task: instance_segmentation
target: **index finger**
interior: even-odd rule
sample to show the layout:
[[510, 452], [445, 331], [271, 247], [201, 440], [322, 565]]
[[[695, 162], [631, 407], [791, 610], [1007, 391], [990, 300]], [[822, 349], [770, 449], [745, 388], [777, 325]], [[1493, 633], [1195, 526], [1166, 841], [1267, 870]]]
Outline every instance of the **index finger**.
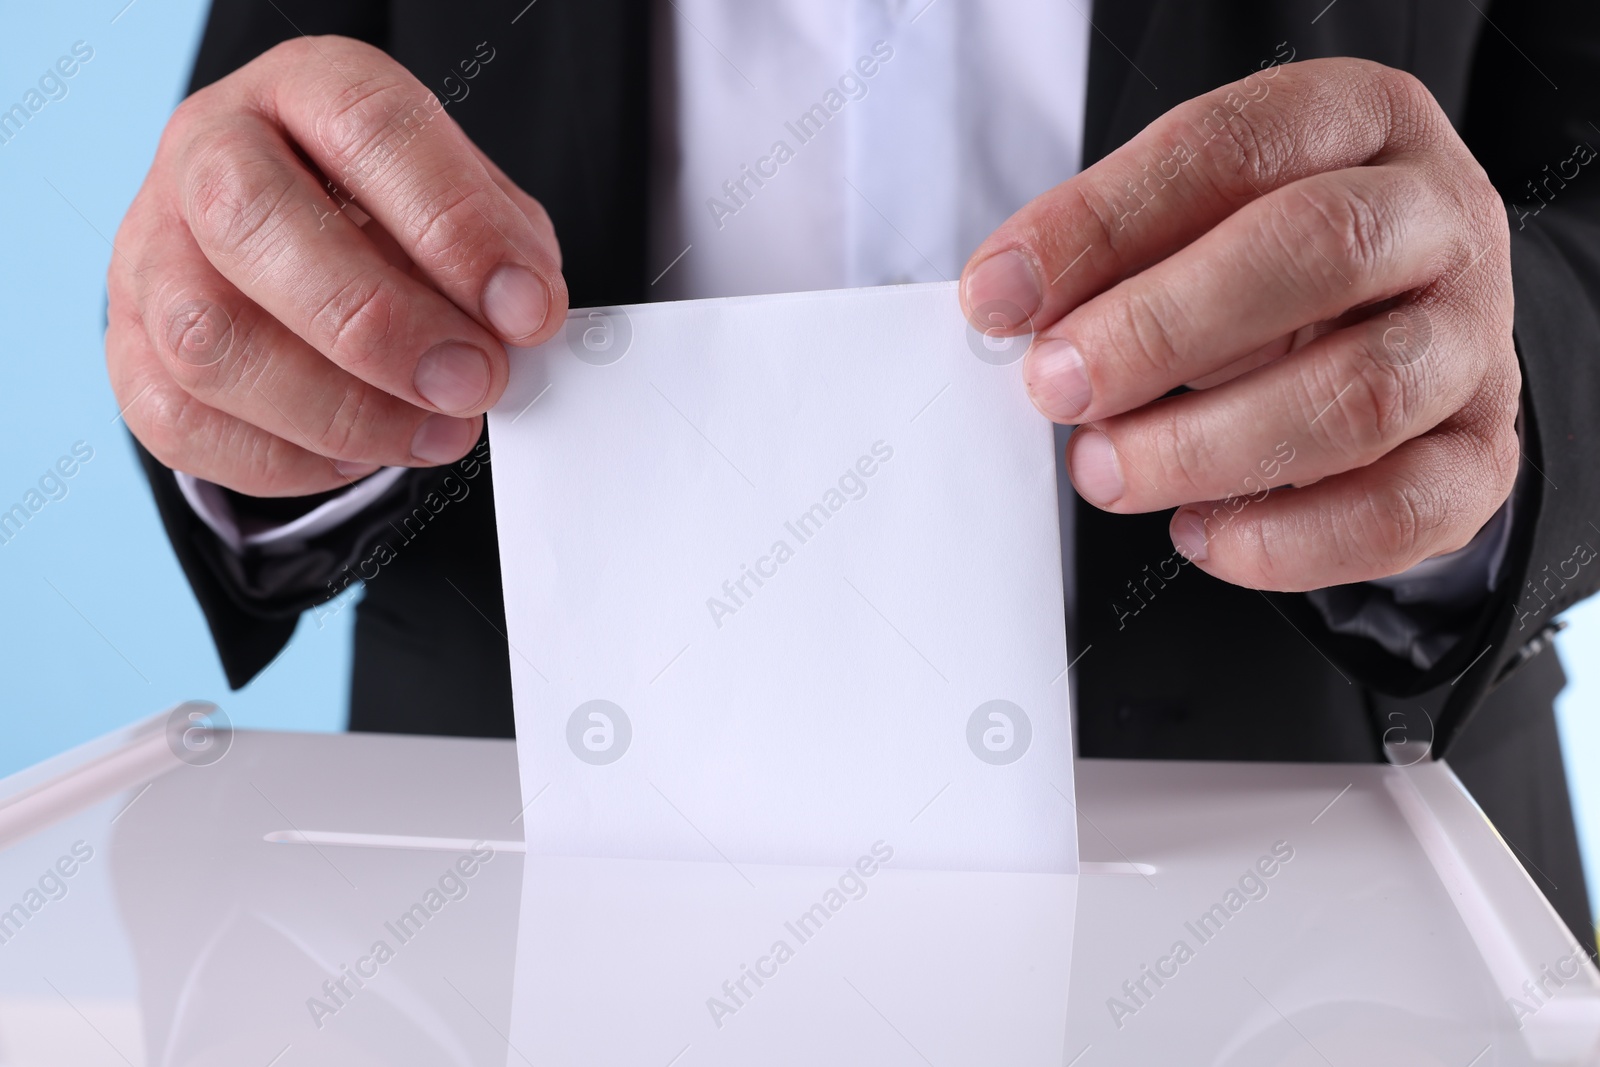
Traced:
[[1102, 161], [1029, 202], [988, 237], [967, 262], [960, 288], [963, 310], [978, 329], [1002, 334], [1044, 329], [1083, 301], [1183, 248], [1246, 203], [1313, 174], [1397, 158], [1421, 142], [1429, 127], [1418, 116], [1443, 116], [1419, 82], [1408, 74], [1365, 61], [1334, 58], [1273, 67], [1176, 106]]
[[355, 198], [360, 207], [388, 231], [435, 286], [455, 303], [511, 344], [532, 345], [550, 336], [563, 320], [567, 298], [552, 230], [536, 224], [497, 182], [484, 158], [435, 96], [395, 60], [369, 45], [337, 37], [308, 39], [283, 53], [284, 76], [266, 79], [262, 105], [320, 170]]

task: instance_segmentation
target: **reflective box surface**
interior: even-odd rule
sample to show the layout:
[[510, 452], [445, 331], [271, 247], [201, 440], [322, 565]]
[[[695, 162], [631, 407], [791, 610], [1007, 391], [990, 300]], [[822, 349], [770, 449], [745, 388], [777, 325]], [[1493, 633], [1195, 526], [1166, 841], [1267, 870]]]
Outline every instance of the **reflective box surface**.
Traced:
[[0, 783], [0, 1065], [607, 1064], [819, 1063], [954, 1064], [1574, 1064], [1594, 1062], [1600, 1043], [1600, 978], [1443, 763], [1408, 767], [1079, 761], [1077, 811], [1084, 872], [1076, 877], [911, 871], [893, 861], [894, 826], [864, 846], [860, 871], [524, 858], [513, 743], [360, 735], [229, 734], [198, 753], [174, 741], [162, 715]]

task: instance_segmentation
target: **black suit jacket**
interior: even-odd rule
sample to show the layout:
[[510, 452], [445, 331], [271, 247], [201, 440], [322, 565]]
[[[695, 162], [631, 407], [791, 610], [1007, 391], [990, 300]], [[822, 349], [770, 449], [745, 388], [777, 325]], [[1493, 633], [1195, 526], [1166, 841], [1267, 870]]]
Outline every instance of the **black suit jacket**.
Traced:
[[[1578, 546], [1600, 543], [1600, 473], [1588, 425], [1600, 398], [1600, 169], [1532, 193], [1581, 141], [1599, 145], [1600, 8], [1590, 0], [1479, 0], [1317, 0], [1119, 0], [1094, 5], [1084, 164], [1126, 141], [1165, 109], [1283, 57], [1360, 56], [1412, 72], [1429, 86], [1509, 203], [1527, 457], [1534, 474], [1521, 482], [1513, 540], [1496, 593], [1456, 624], [1466, 636], [1434, 669], [1422, 673], [1366, 641], [1331, 633], [1302, 596], [1268, 596], [1219, 583], [1191, 567], [1152, 591], [1145, 568], [1172, 556], [1165, 515], [1117, 517], [1078, 507], [1075, 610], [1078, 740], [1084, 756], [1378, 760], [1386, 732], [1444, 747], [1486, 700], [1510, 717], [1496, 727], [1537, 734], [1522, 749], [1502, 738], [1456, 765], [1484, 761], [1480, 796], [1508, 790], [1502, 809], [1524, 811], [1526, 835], [1550, 834], [1566, 865], [1570, 924], [1586, 931], [1581, 883], [1549, 708], [1560, 674], [1545, 646], [1552, 618], [1600, 584], [1600, 562], [1574, 567]], [[358, 36], [387, 50], [445, 100], [460, 93], [446, 78], [485, 41], [497, 54], [449, 111], [487, 154], [548, 208], [562, 242], [573, 307], [647, 300], [646, 204], [649, 167], [653, 5], [641, 0], [440, 4], [424, 0], [215, 0], [196, 64], [193, 86], [205, 85], [298, 33]], [[357, 616], [351, 728], [509, 736], [513, 726], [490, 480], [457, 468], [415, 473], [364, 517], [291, 558], [240, 560], [222, 546], [179, 497], [171, 473], [144, 455], [162, 517], [207, 618], [232, 685], [244, 685], [284, 647], [301, 613], [361, 576], [369, 580]], [[1127, 615], [1130, 582], [1145, 590], [1141, 611]], [[454, 473], [460, 484], [441, 507], [441, 482]], [[1521, 216], [1515, 203], [1545, 204], [1535, 216]], [[373, 564], [380, 543], [389, 562]]]
[[[1098, 159], [1169, 107], [1282, 57], [1364, 56], [1422, 77], [1509, 201], [1549, 206], [1512, 222], [1518, 348], [1525, 372], [1526, 452], [1536, 474], [1524, 479], [1511, 553], [1495, 594], [1462, 625], [1467, 637], [1433, 670], [1421, 673], [1367, 641], [1330, 633], [1302, 597], [1268, 597], [1226, 586], [1190, 568], [1151, 598], [1146, 566], [1172, 556], [1164, 517], [1109, 517], [1085, 506], [1078, 513], [1077, 633], [1080, 661], [1080, 740], [1086, 752], [1200, 755], [1217, 750], [1216, 712], [1243, 726], [1221, 749], [1242, 757], [1371, 758], [1376, 752], [1366, 693], [1425, 694], [1454, 679], [1430, 709], [1440, 751], [1490, 689], [1541, 649], [1547, 623], [1600, 584], [1600, 565], [1574, 566], [1574, 549], [1600, 538], [1600, 465], [1589, 461], [1589, 419], [1600, 397], [1600, 173], [1585, 172], [1536, 201], [1533, 189], [1582, 142], [1600, 142], [1600, 9], [1581, 0], [1528, 0], [1491, 9], [1492, 28], [1466, 0], [1342, 0], [1318, 14], [1321, 4], [1267, 0], [1120, 0], [1094, 9], [1084, 163]], [[646, 183], [650, 169], [651, 10], [645, 0], [443, 5], [418, 0], [215, 0], [194, 70], [195, 89], [298, 34], [344, 34], [379, 44], [446, 100], [459, 95], [458, 65], [486, 41], [497, 53], [450, 112], [491, 158], [548, 207], [561, 238], [574, 307], [646, 299]], [[469, 499], [429, 518], [426, 538], [389, 523], [419, 508], [449, 470], [421, 472], [366, 521], [325, 537], [295, 560], [242, 561], [220, 546], [179, 497], [169, 472], [146, 458], [158, 504], [235, 686], [244, 684], [283, 648], [300, 613], [348, 584], [352, 574], [373, 574], [359, 616], [354, 720], [371, 714], [469, 733], [509, 730], [504, 631], [488, 479], [474, 480]], [[460, 689], [466, 671], [468, 705], [445, 716], [421, 705]], [[374, 572], [370, 550], [387, 540], [396, 560]], [[1144, 589], [1148, 606], [1130, 618], [1130, 581]], [[1160, 672], [1127, 668], [1162, 661]], [[1300, 725], [1281, 721], [1290, 706]]]

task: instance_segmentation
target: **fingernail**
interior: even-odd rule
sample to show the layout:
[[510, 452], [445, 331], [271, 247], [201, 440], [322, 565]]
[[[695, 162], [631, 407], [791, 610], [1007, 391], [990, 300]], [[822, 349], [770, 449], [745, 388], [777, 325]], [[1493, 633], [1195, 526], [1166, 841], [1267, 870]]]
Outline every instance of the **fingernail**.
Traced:
[[454, 461], [464, 455], [474, 440], [474, 421], [435, 414], [425, 419], [415, 433], [411, 446], [412, 455], [421, 462], [440, 464]]
[[1074, 433], [1069, 462], [1072, 480], [1080, 495], [1097, 506], [1106, 506], [1113, 503], [1123, 495], [1125, 487], [1120, 465], [1111, 442], [1105, 435], [1097, 431], [1080, 429]]
[[353, 481], [367, 476], [379, 470], [379, 465], [370, 463], [343, 461], [334, 461], [334, 468], [339, 475]]
[[531, 271], [517, 265], [507, 264], [497, 269], [490, 277], [483, 290], [481, 304], [484, 315], [503, 339], [512, 342], [530, 337], [544, 325], [550, 304], [548, 289], [542, 280]]
[[477, 347], [458, 342], [447, 342], [435, 346], [421, 357], [414, 374], [414, 387], [428, 402], [446, 412], [462, 414], [473, 412], [481, 406], [487, 395], [491, 379], [487, 355]]
[[1171, 521], [1169, 530], [1172, 541], [1178, 552], [1193, 563], [1203, 561], [1207, 559], [1208, 539], [1203, 519], [1198, 512], [1188, 508], [1180, 508], [1175, 513]]
[[1087, 409], [1092, 398], [1092, 391], [1081, 354], [1072, 343], [1063, 339], [1048, 339], [1036, 342], [1025, 356], [1024, 379], [1032, 401], [1040, 411], [1055, 422], [1072, 422]]
[[1030, 260], [1020, 251], [1013, 249], [993, 255], [979, 264], [968, 277], [966, 294], [968, 311], [980, 329], [1010, 330], [1026, 325], [1039, 310], [1042, 303], [1042, 290]]

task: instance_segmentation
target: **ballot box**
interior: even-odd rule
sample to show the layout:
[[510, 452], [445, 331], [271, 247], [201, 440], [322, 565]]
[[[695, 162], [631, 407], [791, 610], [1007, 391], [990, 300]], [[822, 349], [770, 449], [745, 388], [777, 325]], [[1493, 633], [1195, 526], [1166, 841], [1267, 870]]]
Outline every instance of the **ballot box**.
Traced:
[[[644, 1067], [693, 1067], [759, 1035], [764, 1063], [799, 1062], [830, 1035], [848, 1034], [858, 1052], [832, 1061], [883, 1064], [1432, 1064], [1456, 1066], [1595, 1063], [1600, 1055], [1600, 977], [1443, 761], [1400, 766], [1081, 761], [1065, 817], [1076, 815], [1083, 866], [1065, 891], [1009, 893], [996, 881], [961, 907], [893, 908], [905, 936], [860, 973], [826, 974], [850, 938], [867, 939], [873, 889], [785, 961], [732, 960], [727, 987], [679, 989], [639, 940], [694, 936], [653, 909], [649, 875], [639, 875], [616, 938], [578, 925], [596, 902], [545, 894], [534, 858], [523, 856], [516, 751], [511, 741], [231, 731], [188, 705], [137, 724], [0, 782], [0, 1066], [489, 1064], [608, 1063], [575, 1045], [558, 1057], [528, 1046], [522, 1021], [570, 1002], [598, 1049], [635, 1026], [642, 994], [687, 1003], [681, 1033]], [[928, 982], [945, 991], [967, 987], [969, 1010], [922, 1010]], [[938, 872], [903, 872], [919, 900], [952, 900]], [[1071, 927], [1066, 960], [1040, 951], [1059, 936], [1063, 902]], [[799, 1017], [783, 1014], [799, 989], [818, 989]], [[562, 936], [529, 939], [530, 921]], [[1017, 1029], [1037, 1030], [1018, 1054]]]

